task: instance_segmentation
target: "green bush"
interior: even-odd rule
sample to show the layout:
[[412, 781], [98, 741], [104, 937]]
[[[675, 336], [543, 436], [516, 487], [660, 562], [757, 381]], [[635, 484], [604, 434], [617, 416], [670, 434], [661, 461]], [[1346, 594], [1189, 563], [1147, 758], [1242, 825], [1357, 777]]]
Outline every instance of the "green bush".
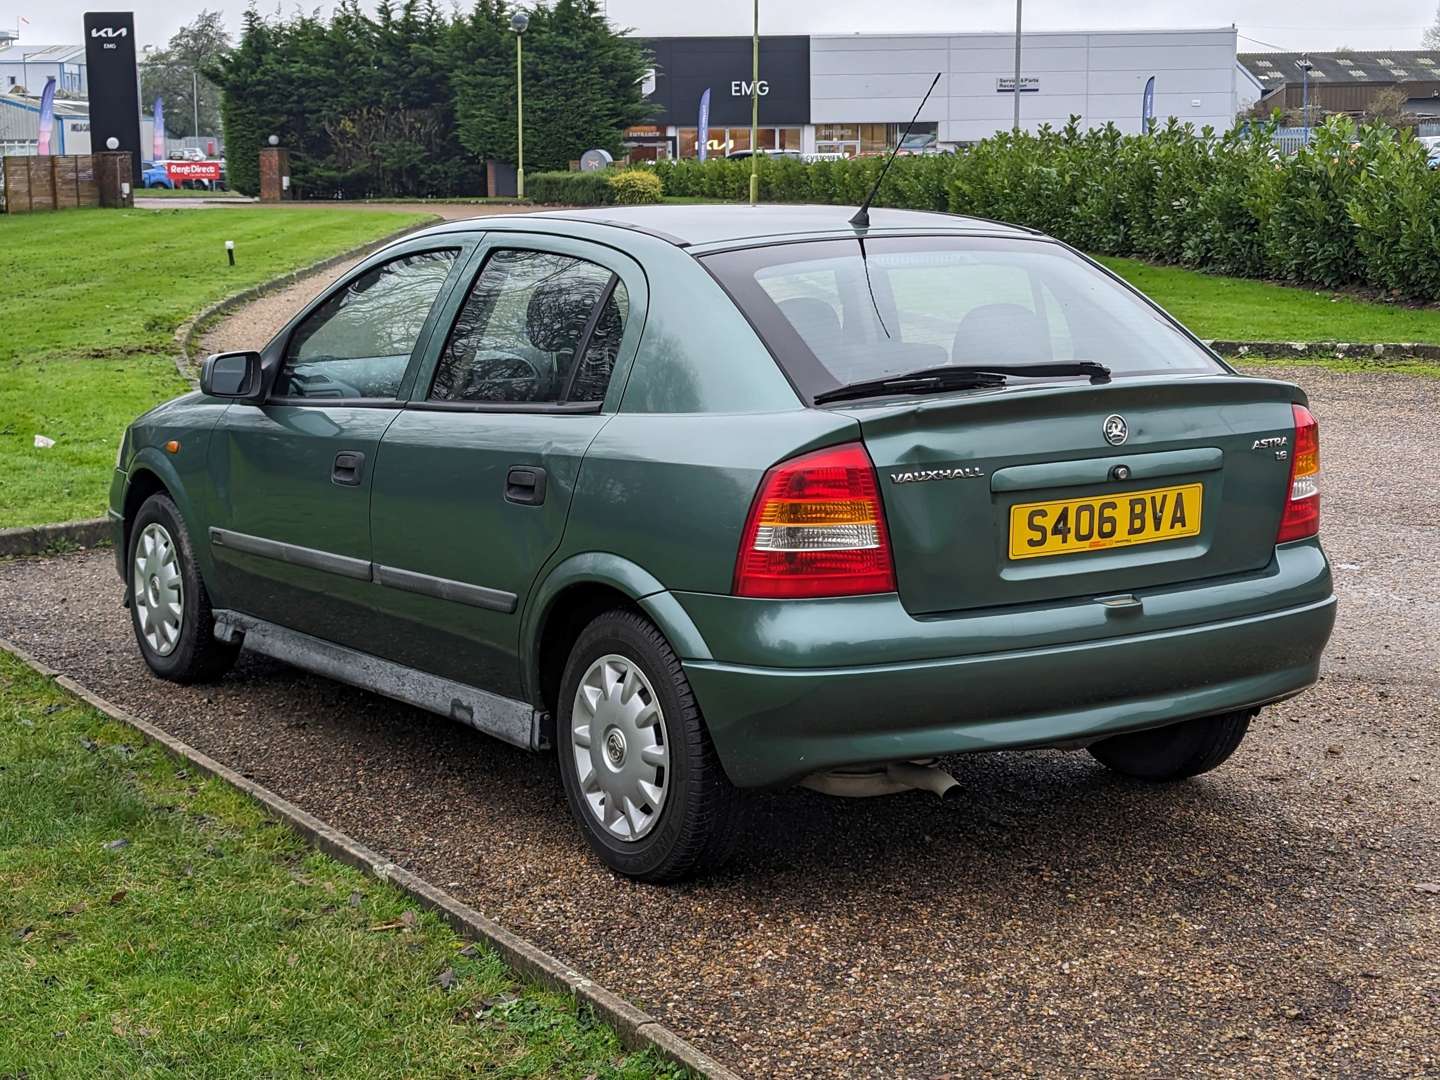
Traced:
[[660, 178], [646, 168], [637, 168], [615, 172], [608, 175], [608, 182], [612, 201], [619, 205], [638, 205], [658, 203], [662, 201], [662, 188]]
[[613, 201], [609, 175], [603, 171], [556, 171], [539, 173], [526, 177], [526, 196], [539, 204], [581, 206], [608, 205]]
[[[998, 133], [959, 154], [897, 158], [877, 193], [875, 205], [951, 212], [1007, 221], [1041, 230], [1089, 252], [1140, 257], [1224, 273], [1335, 287], [1361, 285], [1420, 299], [1440, 300], [1440, 170], [1428, 169], [1424, 151], [1411, 136], [1379, 123], [1358, 128], [1345, 117], [1333, 117], [1314, 133], [1313, 143], [1288, 157], [1275, 148], [1272, 124], [1249, 123], [1222, 134], [1172, 121], [1147, 136], [1122, 134], [1112, 125], [1082, 132], [1076, 118], [1061, 129]], [[760, 196], [763, 201], [853, 204], [862, 200], [885, 162], [880, 157], [807, 163], [789, 157], [760, 159]], [[659, 161], [654, 170], [665, 195], [740, 200], [748, 197], [749, 160]]]

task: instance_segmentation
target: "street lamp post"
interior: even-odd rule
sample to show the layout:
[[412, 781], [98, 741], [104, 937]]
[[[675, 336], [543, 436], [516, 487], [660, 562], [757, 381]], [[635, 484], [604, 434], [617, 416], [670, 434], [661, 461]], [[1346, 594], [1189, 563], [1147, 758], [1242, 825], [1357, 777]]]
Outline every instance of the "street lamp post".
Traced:
[[529, 22], [529, 15], [522, 11], [517, 11], [511, 16], [510, 25], [516, 36], [517, 131], [517, 158], [516, 181], [517, 197], [521, 198], [525, 197], [523, 145], [523, 54], [522, 39]]
[[1018, 135], [1020, 129], [1022, 51], [1022, 0], [1016, 0], [1015, 61], [1013, 95], [1013, 132]]
[[1302, 72], [1302, 120], [1304, 128], [1304, 134], [1303, 138], [1304, 144], [1308, 146], [1310, 139], [1310, 117], [1308, 83], [1309, 75], [1313, 65], [1307, 54], [1303, 54], [1297, 64]]
[[760, 154], [758, 143], [759, 56], [759, 0], [754, 0], [754, 13], [752, 43], [752, 82], [751, 86], [752, 110], [750, 140], [751, 162], [751, 172], [749, 180], [749, 200], [752, 207], [758, 203], [759, 178], [758, 173], [758, 165]]

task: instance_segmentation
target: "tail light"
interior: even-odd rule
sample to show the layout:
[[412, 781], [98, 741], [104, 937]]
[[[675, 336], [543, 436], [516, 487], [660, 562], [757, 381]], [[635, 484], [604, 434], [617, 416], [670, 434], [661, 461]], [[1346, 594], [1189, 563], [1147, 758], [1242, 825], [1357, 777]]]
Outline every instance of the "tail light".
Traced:
[[890, 547], [874, 467], [862, 444], [852, 443], [808, 454], [779, 464], [767, 472], [747, 518], [736, 567], [734, 591], [738, 596], [776, 598], [823, 597], [891, 592], [896, 588]]
[[1277, 537], [1278, 544], [1318, 535], [1320, 512], [1319, 469], [1319, 438], [1317, 421], [1306, 407], [1298, 405], [1292, 405], [1295, 429], [1291, 459], [1290, 478], [1286, 501]]

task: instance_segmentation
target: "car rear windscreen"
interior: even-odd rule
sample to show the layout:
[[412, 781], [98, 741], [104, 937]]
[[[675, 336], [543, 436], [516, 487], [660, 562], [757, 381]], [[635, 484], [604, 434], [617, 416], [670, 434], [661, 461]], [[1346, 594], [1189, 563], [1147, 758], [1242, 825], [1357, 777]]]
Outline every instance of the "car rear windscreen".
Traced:
[[1060, 245], [1042, 241], [981, 237], [927, 236], [829, 240], [782, 244], [718, 252], [702, 260], [749, 318], [796, 385], [809, 396], [843, 385], [948, 365], [1018, 365], [1094, 361], [1109, 367], [1114, 377], [1179, 373], [1219, 373], [1225, 370], [1173, 322], [1139, 296]]

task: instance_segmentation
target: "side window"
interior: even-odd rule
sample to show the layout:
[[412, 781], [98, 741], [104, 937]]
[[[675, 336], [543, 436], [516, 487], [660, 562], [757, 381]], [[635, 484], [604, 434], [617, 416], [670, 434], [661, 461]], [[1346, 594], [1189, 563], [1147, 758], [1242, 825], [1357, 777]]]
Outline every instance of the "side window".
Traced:
[[475, 282], [443, 349], [429, 396], [431, 400], [498, 403], [598, 402], [604, 397], [618, 353], [628, 312], [628, 294], [616, 274], [584, 259], [546, 252], [502, 248], [491, 254]]
[[387, 399], [396, 396], [424, 322], [456, 259], [459, 249], [445, 249], [407, 255], [374, 267], [331, 295], [298, 326], [289, 339], [273, 396], [290, 398]]

